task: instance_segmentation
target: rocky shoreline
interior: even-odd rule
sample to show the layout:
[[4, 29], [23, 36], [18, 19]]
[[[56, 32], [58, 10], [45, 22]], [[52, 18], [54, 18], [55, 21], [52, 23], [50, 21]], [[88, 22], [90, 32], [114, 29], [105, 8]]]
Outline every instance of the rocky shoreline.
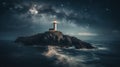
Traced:
[[64, 47], [69, 47], [73, 46], [77, 49], [85, 48], [89, 49], [96, 48], [94, 47], [89, 43], [83, 41], [75, 37], [67, 35], [64, 35], [62, 32], [58, 31], [47, 31], [43, 33], [39, 33], [35, 35], [23, 37], [18, 37], [15, 41], [15, 43], [21, 43], [25, 45], [35, 45], [46, 46], [50, 45]]

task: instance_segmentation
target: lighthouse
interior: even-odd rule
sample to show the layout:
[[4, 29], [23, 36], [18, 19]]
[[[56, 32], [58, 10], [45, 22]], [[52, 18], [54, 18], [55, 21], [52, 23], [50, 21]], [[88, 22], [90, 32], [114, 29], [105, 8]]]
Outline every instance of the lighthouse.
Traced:
[[54, 31], [57, 31], [57, 23], [56, 19], [53, 23], [53, 27]]
[[50, 28], [49, 31], [57, 31], [57, 21], [55, 19], [53, 22], [53, 28]]

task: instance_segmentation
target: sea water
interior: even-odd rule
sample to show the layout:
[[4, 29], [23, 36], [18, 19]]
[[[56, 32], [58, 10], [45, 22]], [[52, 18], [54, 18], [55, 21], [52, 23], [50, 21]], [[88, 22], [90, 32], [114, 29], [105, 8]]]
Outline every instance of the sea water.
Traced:
[[62, 48], [57, 46], [48, 46], [44, 47], [40, 46], [25, 46], [21, 44], [17, 44], [12, 41], [5, 40], [1, 40], [0, 43], [0, 67], [32, 67], [120, 67], [120, 42], [118, 41], [86, 41], [92, 44], [94, 46], [98, 48], [96, 49], [76, 49], [73, 47], [66, 48]]

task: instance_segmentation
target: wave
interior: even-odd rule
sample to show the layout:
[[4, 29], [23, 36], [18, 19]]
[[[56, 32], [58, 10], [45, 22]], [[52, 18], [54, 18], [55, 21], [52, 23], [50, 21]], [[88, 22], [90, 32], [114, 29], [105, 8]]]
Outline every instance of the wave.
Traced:
[[63, 66], [64, 67], [67, 65], [69, 67], [93, 67], [94, 63], [93, 65], [91, 64], [92, 65], [88, 64], [88, 66], [86, 63], [97, 61], [100, 59], [95, 55], [96, 54], [85, 52], [77, 51], [78, 53], [78, 55], [74, 53], [76, 53], [76, 50], [72, 50], [72, 51], [71, 53], [71, 49], [61, 49], [60, 47], [54, 46], [48, 46], [48, 51], [43, 53], [43, 55], [49, 58], [50, 59], [56, 59], [55, 62], [55, 64], [62, 64]]

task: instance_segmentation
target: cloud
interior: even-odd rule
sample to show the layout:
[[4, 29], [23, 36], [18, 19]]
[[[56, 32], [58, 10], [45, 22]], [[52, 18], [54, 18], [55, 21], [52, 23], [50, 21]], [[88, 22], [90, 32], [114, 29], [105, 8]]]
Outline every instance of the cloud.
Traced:
[[97, 36], [98, 34], [86, 32], [81, 32], [79, 33], [78, 34], [78, 35], [83, 36]]
[[33, 5], [29, 10], [30, 14], [38, 14], [38, 10], [36, 9], [36, 5]]
[[[9, 30], [11, 30], [12, 29], [13, 31], [9, 31], [9, 32], [14, 34], [14, 33], [19, 33], [20, 34], [22, 33], [22, 35], [25, 35], [23, 33], [27, 33], [28, 35], [31, 35], [31, 33], [33, 34], [33, 33], [40, 33], [45, 31], [48, 31], [48, 29], [52, 27], [52, 23], [54, 21], [55, 18], [59, 24], [58, 24], [58, 30], [66, 34], [67, 33], [71, 35], [74, 35], [74, 36], [79, 35], [77, 33], [79, 33], [79, 32], [91, 32], [91, 28], [90, 25], [88, 24], [88, 21], [85, 20], [89, 20], [90, 18], [88, 14], [80, 13], [74, 10], [74, 9], [71, 9], [64, 6], [63, 7], [60, 7], [50, 3], [45, 3], [45, 2], [37, 2], [37, 3], [33, 3], [31, 4], [31, 2], [28, 1], [28, 2], [21, 2], [21, 3], [19, 3], [19, 4], [15, 3], [13, 7], [11, 7], [12, 8], [12, 10], [9, 10], [10, 12], [9, 13], [12, 13], [8, 16], [12, 18], [10, 19], [12, 23], [11, 23], [11, 26], [8, 24], [7, 23], [10, 23], [9, 21], [6, 21], [6, 24], [7, 26], [6, 27], [8, 29], [8, 26], [12, 28], [9, 28]], [[5, 27], [5, 25], [1, 25]], [[6, 17], [8, 17], [7, 14]], [[84, 27], [83, 24], [85, 24]], [[87, 24], [85, 24], [87, 22]], [[29, 33], [27, 33], [29, 31]], [[17, 19], [15, 20], [15, 19]], [[5, 18], [6, 19], [6, 18]], [[14, 27], [14, 28], [13, 27]], [[4, 31], [4, 30], [3, 30]], [[8, 31], [8, 30], [7, 30]], [[27, 31], [26, 31], [27, 30]]]

